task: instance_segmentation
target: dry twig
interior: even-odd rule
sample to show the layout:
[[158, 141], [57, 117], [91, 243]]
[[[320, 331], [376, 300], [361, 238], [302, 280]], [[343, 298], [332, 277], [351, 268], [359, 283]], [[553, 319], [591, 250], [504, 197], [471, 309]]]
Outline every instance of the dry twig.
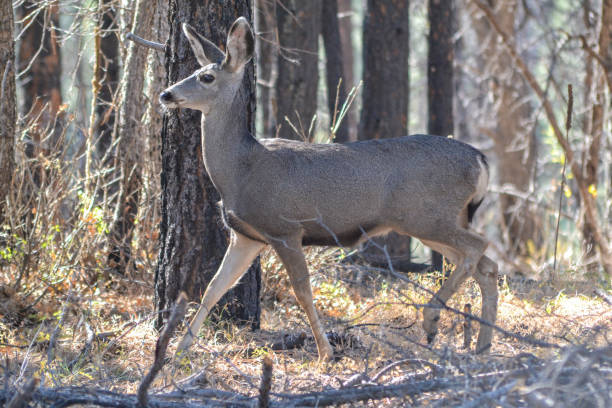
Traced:
[[156, 376], [163, 366], [167, 347], [171, 337], [179, 323], [184, 316], [187, 303], [187, 297], [185, 293], [181, 291], [169, 319], [165, 327], [158, 338], [156, 345], [154, 362], [150, 370], [142, 380], [138, 388], [138, 401], [142, 407], [146, 407], [148, 398], [147, 391]]

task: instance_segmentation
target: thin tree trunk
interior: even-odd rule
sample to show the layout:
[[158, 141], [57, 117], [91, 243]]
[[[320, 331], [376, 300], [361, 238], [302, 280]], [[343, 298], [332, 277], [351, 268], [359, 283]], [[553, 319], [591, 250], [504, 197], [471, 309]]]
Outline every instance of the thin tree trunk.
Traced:
[[[128, 48], [121, 84], [121, 103], [117, 133], [118, 140], [117, 151], [115, 158], [115, 177], [120, 179], [109, 188], [115, 204], [113, 218], [109, 230], [110, 249], [108, 257], [109, 263], [119, 271], [124, 272], [128, 266], [131, 258], [131, 244], [135, 219], [138, 211], [139, 193], [142, 178], [141, 169], [141, 164], [144, 128], [143, 123], [146, 104], [142, 102], [146, 97], [143, 92], [144, 88], [148, 49], [130, 41]], [[153, 23], [157, 3], [144, 0], [138, 0], [132, 26], [134, 34], [143, 38], [151, 38]]]
[[[368, 0], [363, 30], [364, 47], [363, 52], [363, 86], [362, 107], [358, 138], [359, 140], [392, 138], [406, 135], [408, 131], [409, 71], [408, 61], [409, 53], [409, 6], [407, 2]], [[387, 237], [376, 238], [377, 244], [385, 246], [392, 258], [394, 266], [403, 270], [420, 269], [421, 265], [411, 265], [410, 260], [410, 239], [391, 232]], [[365, 244], [361, 252], [368, 261], [376, 264], [384, 262], [384, 257], [380, 250], [371, 245]]]
[[16, 96], [15, 73], [15, 54], [13, 32], [14, 28], [13, 15], [13, 9], [11, 0], [0, 0], [0, 124], [0, 169], [0, 243], [2, 243], [3, 228], [6, 215], [6, 200], [11, 188], [11, 183], [14, 167], [14, 147], [16, 123]]
[[[605, 123], [604, 118], [604, 108], [607, 90], [605, 80], [606, 72], [598, 65], [592, 72], [593, 77], [590, 86], [588, 100], [593, 102], [590, 124], [590, 132], [586, 134], [590, 141], [588, 148], [584, 153], [583, 162], [584, 179], [587, 186], [597, 186], [599, 169], [600, 153]], [[610, 39], [612, 26], [612, 0], [603, 0], [601, 8], [597, 51], [602, 61], [609, 60]], [[596, 257], [596, 244], [592, 228], [588, 222], [582, 222], [583, 248], [587, 264], [587, 269], [593, 273], [597, 268]]]
[[[31, 158], [37, 156], [40, 151], [51, 151], [56, 143], [60, 128], [60, 109], [62, 102], [60, 78], [61, 78], [61, 66], [60, 49], [58, 45], [56, 29], [59, 25], [59, 6], [57, 2], [51, 2], [47, 4], [26, 0], [17, 9], [17, 16], [22, 23], [22, 27], [27, 27], [19, 42], [18, 63], [18, 71], [22, 77], [24, 96], [23, 113], [36, 120], [33, 126], [29, 128], [27, 136], [29, 140], [26, 150], [26, 155]], [[40, 183], [42, 168], [33, 170], [36, 185]]]
[[115, 98], [119, 83], [119, 70], [120, 64], [118, 30], [116, 22], [117, 14], [115, 7], [115, 0], [100, 0], [98, 6], [99, 32], [95, 39], [96, 59], [94, 78], [97, 83], [93, 88], [97, 91], [95, 96], [94, 119], [92, 127], [95, 146], [93, 147], [96, 160], [100, 160], [108, 151], [111, 145], [116, 113]]
[[[157, 311], [165, 311], [173, 304], [181, 290], [186, 292], [191, 300], [199, 302], [204, 290], [219, 266], [227, 246], [227, 231], [223, 229], [217, 205], [220, 198], [203, 166], [200, 130], [200, 112], [182, 108], [165, 114], [162, 132], [162, 216], [159, 260], [155, 278]], [[171, 0], [169, 12], [170, 34], [167, 50], [166, 63], [168, 82], [173, 83], [186, 77], [199, 68], [187, 40], [182, 34], [180, 24], [185, 22], [197, 27], [206, 38], [224, 47], [227, 31], [238, 16], [246, 16], [250, 21], [252, 10], [247, 0], [222, 1], [218, 0]], [[218, 310], [224, 309], [236, 320], [251, 322], [253, 327], [259, 327], [259, 294], [261, 269], [257, 260], [237, 285], [225, 295], [219, 304]], [[247, 115], [250, 127], [254, 130], [255, 87], [253, 62], [247, 66], [243, 85], [251, 96], [251, 103]], [[166, 313], [162, 313], [157, 322], [160, 326]]]
[[[309, 129], [317, 108], [318, 68], [318, 40], [321, 29], [321, 0], [286, 0], [276, 6], [280, 47], [278, 61], [278, 78], [276, 84], [278, 137], [298, 140], [310, 137]], [[294, 126], [294, 131], [288, 121]]]
[[[428, 134], [446, 137], [454, 133], [453, 112], [453, 99], [454, 89], [453, 74], [454, 46], [452, 41], [454, 20], [453, 13], [453, 1], [429, 0], [428, 5], [428, 11], [430, 27], [428, 42]], [[440, 272], [443, 268], [443, 259], [441, 254], [432, 250], [432, 268]]]
[[[338, 0], [338, 13], [339, 27], [343, 57], [343, 82], [347, 91], [349, 91], [356, 85], [353, 72], [354, 66], [354, 56], [352, 40], [353, 30], [352, 9], [351, 0]], [[355, 113], [355, 109], [351, 109], [346, 115], [345, 120], [347, 123], [349, 135], [349, 140], [356, 140], [357, 136], [357, 118]]]
[[[337, 0], [326, 0], [322, 2], [322, 34], [326, 58], [326, 77], [328, 106], [330, 117], [330, 124], [333, 125], [333, 120], [338, 114], [347, 97], [346, 86], [346, 78], [343, 78], [344, 72], [343, 62], [344, 63], [342, 44], [339, 30], [338, 13], [338, 7]], [[335, 134], [334, 141], [340, 143], [349, 142], [349, 133], [347, 121], [343, 120]]]
[[261, 133], [266, 137], [273, 137], [275, 133], [276, 121], [275, 123], [276, 102], [275, 87], [277, 76], [277, 61], [278, 55], [276, 23], [276, 0], [255, 0], [256, 7], [255, 22], [255, 29], [258, 39], [256, 42], [256, 49], [257, 61], [256, 65], [257, 73], [257, 93], [258, 105], [260, 109], [258, 113], [262, 126]]

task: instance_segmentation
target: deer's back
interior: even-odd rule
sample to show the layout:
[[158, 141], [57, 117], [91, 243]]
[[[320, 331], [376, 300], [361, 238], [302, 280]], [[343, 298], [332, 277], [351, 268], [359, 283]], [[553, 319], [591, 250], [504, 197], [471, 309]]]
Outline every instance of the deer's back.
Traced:
[[227, 208], [230, 216], [241, 219], [267, 236], [281, 236], [297, 229], [304, 230], [304, 244], [332, 244], [330, 230], [348, 244], [364, 230], [383, 230], [399, 220], [417, 225], [425, 217], [448, 217], [442, 211], [457, 215], [474, 194], [484, 157], [479, 151], [468, 145], [451, 139], [424, 135], [414, 135], [395, 139], [375, 140], [342, 144], [311, 144], [281, 139], [264, 139], [259, 142], [266, 148], [254, 157], [244, 178], [239, 198]]

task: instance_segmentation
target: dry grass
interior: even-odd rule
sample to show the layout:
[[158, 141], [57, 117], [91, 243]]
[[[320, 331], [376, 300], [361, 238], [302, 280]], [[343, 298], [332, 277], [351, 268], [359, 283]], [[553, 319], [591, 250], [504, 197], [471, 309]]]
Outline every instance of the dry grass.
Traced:
[[[444, 311], [440, 323], [440, 334], [431, 349], [425, 342], [417, 305], [426, 303], [426, 295], [412, 286], [364, 267], [339, 263], [341, 251], [313, 250], [308, 252], [315, 298], [327, 327], [348, 343], [336, 346], [337, 362], [319, 365], [314, 341], [308, 337], [304, 348], [287, 351], [271, 351], [269, 345], [280, 340], [287, 333], [310, 332], [304, 316], [291, 293], [285, 273], [272, 252], [265, 254], [261, 263], [266, 271], [263, 289], [262, 329], [256, 332], [226, 324], [215, 325], [208, 321], [184, 364], [178, 368], [168, 363], [153, 385], [154, 391], [170, 391], [178, 384], [192, 384], [195, 374], [198, 386], [253, 395], [257, 395], [262, 357], [269, 354], [274, 363], [272, 393], [295, 393], [337, 388], [357, 374], [366, 374], [370, 378], [388, 364], [400, 360], [410, 360], [379, 377], [377, 383], [387, 384], [406, 376], [456, 375], [465, 370], [475, 373], [497, 368], [515, 367], [518, 354], [552, 361], [560, 357], [560, 349], [537, 347], [511, 337], [497, 334], [490, 356], [475, 356], [462, 349], [462, 317]], [[17, 378], [39, 377], [46, 386], [93, 386], [134, 394], [142, 377], [152, 362], [157, 334], [153, 327], [153, 289], [129, 279], [116, 281], [112, 279], [92, 290], [74, 290], [80, 295], [71, 298], [55, 349], [55, 359], [47, 362], [49, 339], [56, 328], [63, 302], [61, 297], [44, 299], [20, 320], [6, 311], [17, 311], [29, 303], [15, 293], [2, 292], [3, 327], [0, 351], [7, 359], [11, 375]], [[612, 314], [611, 306], [593, 295], [586, 287], [579, 291], [533, 285], [515, 290], [504, 281], [501, 286], [498, 323], [502, 328], [521, 335], [563, 346], [577, 344], [592, 348], [610, 345]], [[479, 305], [479, 291], [474, 282], [469, 281], [448, 305], [461, 310], [465, 303]], [[435, 289], [437, 276], [410, 276], [424, 288]], [[86, 321], [97, 336], [86, 355], [81, 355], [87, 339]], [[422, 404], [433, 402], [437, 397], [424, 395], [419, 399]], [[3, 275], [2, 288], [9, 288], [10, 284]], [[171, 342], [170, 353], [174, 349], [178, 336]], [[391, 406], [399, 402], [395, 400], [385, 403]]]

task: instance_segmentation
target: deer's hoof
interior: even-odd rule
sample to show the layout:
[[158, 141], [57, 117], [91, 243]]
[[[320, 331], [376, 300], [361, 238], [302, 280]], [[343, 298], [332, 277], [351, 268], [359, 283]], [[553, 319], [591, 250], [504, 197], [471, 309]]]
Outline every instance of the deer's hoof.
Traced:
[[329, 345], [326, 347], [321, 348], [318, 353], [319, 355], [319, 362], [329, 362], [334, 361], [334, 355], [333, 348]]
[[188, 350], [192, 343], [192, 339], [189, 335], [185, 335], [182, 339], [177, 348], [175, 352], [175, 360], [180, 360], [185, 355], [187, 350]]
[[487, 354], [490, 352], [491, 348], [491, 341], [481, 344], [481, 342], [479, 341], [476, 346], [475, 353], [478, 354]]
[[434, 340], [438, 330], [439, 310], [427, 308], [423, 312], [423, 328], [427, 335], [427, 341], [430, 345]]

